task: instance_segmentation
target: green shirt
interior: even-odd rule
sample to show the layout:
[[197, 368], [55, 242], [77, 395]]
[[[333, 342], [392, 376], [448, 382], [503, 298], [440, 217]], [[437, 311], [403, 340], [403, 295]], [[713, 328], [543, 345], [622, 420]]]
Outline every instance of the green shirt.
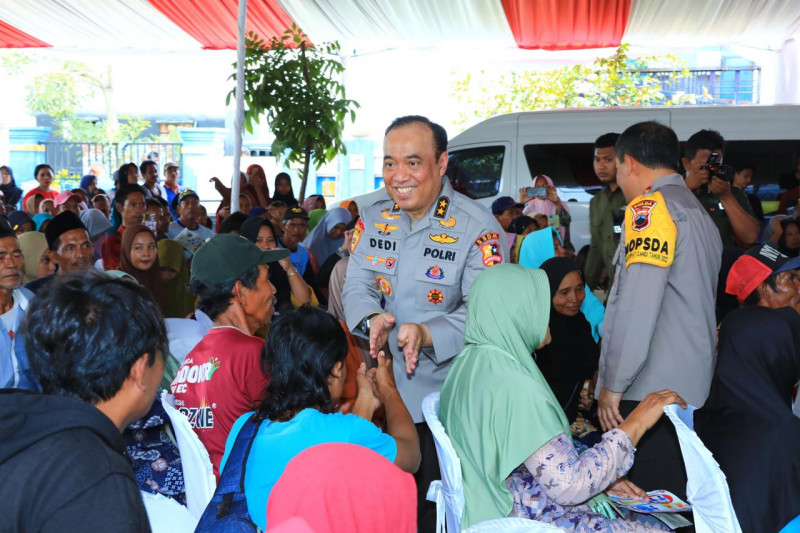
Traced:
[[622, 191], [619, 187], [612, 193], [608, 186], [604, 186], [590, 201], [590, 218], [591, 244], [585, 267], [586, 282], [591, 289], [596, 288], [604, 270], [612, 280], [614, 273], [613, 257], [620, 240], [620, 229], [624, 219], [624, 209], [627, 204]]
[[[712, 219], [719, 231], [723, 246], [735, 246], [734, 231], [726, 212], [718, 198], [705, 187], [702, 187], [694, 192], [698, 199]], [[731, 186], [730, 190], [733, 196], [739, 204], [751, 217], [755, 218], [752, 208], [745, 193], [736, 187]]]

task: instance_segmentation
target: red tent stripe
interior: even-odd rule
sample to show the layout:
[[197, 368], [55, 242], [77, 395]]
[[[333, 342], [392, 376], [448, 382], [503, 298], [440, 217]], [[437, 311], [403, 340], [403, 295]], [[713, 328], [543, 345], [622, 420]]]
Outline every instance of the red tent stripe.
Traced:
[[525, 49], [564, 50], [619, 46], [627, 25], [632, 0], [574, 0], [570, 2], [559, 0], [501, 0], [510, 27], [518, 47]]
[[0, 20], [0, 48], [22, 48], [45, 47], [51, 47], [51, 45], [37, 39]]
[[[151, 4], [175, 24], [197, 41], [201, 43], [204, 49], [218, 50], [223, 49], [236, 49], [237, 39], [237, 24], [238, 4], [237, 0], [149, 0]], [[279, 36], [292, 25], [292, 19], [285, 13], [276, 0], [250, 0], [247, 6], [246, 32], [253, 31], [266, 40], [274, 36]]]

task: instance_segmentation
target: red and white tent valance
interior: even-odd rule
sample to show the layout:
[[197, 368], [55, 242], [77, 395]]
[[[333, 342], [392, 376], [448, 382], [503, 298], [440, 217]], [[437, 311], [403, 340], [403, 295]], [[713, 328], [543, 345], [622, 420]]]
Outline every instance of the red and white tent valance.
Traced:
[[[499, 45], [526, 49], [567, 50], [610, 47], [626, 42], [639, 46], [694, 46], [720, 44], [741, 44], [776, 49], [800, 28], [800, 0], [460, 0], [456, 2], [421, 0], [248, 0], [246, 29], [266, 38], [283, 33], [295, 21], [316, 43], [334, 39], [344, 42], [383, 43], [410, 41], [429, 44], [445, 41], [493, 41]], [[0, 2], [0, 48], [48, 47], [94, 50], [176, 51], [206, 49], [235, 49], [237, 0], [40, 0]]]

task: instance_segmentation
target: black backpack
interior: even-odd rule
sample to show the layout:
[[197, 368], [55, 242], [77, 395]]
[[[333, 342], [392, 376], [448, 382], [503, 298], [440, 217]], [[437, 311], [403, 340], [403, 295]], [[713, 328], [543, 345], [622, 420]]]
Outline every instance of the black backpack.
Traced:
[[238, 434], [228, 457], [218, 485], [196, 528], [194, 533], [255, 533], [261, 531], [253, 522], [249, 514], [244, 489], [244, 482], [247, 459], [255, 437], [262, 422], [255, 420], [256, 415], [245, 422]]

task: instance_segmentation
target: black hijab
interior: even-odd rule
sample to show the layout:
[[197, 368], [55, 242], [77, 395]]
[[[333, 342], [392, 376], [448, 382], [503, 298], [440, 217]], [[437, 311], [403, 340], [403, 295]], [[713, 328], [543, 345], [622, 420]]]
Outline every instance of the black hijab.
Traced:
[[[580, 310], [576, 316], [569, 316], [558, 313], [551, 303], [550, 322], [551, 343], [535, 352], [537, 365], [565, 411], [571, 423], [577, 414], [581, 388], [585, 380], [592, 379], [599, 362], [599, 348], [592, 336], [590, 323]], [[583, 274], [575, 261], [562, 257], [554, 257], [544, 262], [540, 267], [547, 275], [550, 286], [551, 302], [564, 278], [571, 272], [578, 272], [585, 283]]]
[[[286, 273], [282, 267], [276, 263], [271, 263], [268, 269], [268, 279], [272, 283], [276, 290], [276, 294], [277, 304], [276, 308], [278, 312], [289, 312], [293, 307], [291, 301], [291, 288]], [[257, 216], [250, 218], [243, 223], [239, 230], [239, 234], [256, 244], [257, 237], [261, 227], [269, 227], [277, 242], [277, 236], [271, 223], [265, 219]]]
[[724, 321], [720, 332], [719, 353], [709, 395], [704, 406], [693, 414], [695, 431], [714, 456], [727, 478], [734, 508], [743, 532], [777, 532], [800, 513], [800, 420], [791, 411], [791, 398], [794, 384], [800, 379], [800, 315], [791, 308], [771, 309], [760, 307], [748, 307], [732, 312]]
[[0, 170], [6, 170], [10, 176], [10, 182], [7, 184], [0, 184], [0, 190], [3, 194], [3, 203], [10, 206], [14, 206], [17, 205], [22, 197], [23, 192], [16, 184], [11, 167], [5, 166], [0, 166]]
[[[276, 176], [274, 186], [274, 193], [271, 201], [280, 201], [285, 203], [288, 208], [299, 204], [294, 194], [291, 179], [288, 174], [281, 172]], [[278, 193], [278, 185], [280, 181], [286, 181], [289, 186], [289, 192], [285, 194]]]

